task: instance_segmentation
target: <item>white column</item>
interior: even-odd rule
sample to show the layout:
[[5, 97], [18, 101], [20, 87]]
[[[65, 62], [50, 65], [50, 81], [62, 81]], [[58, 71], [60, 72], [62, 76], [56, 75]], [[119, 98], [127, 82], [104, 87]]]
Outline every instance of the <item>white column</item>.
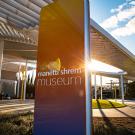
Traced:
[[121, 97], [121, 79], [119, 77], [119, 97]]
[[0, 40], [0, 81], [1, 79], [1, 75], [2, 69], [3, 57], [4, 44], [4, 41], [2, 40]]
[[95, 99], [97, 99], [97, 90], [96, 77], [96, 72], [94, 75], [94, 81], [95, 79], [94, 83], [96, 84], [94, 84], [95, 90]]
[[100, 81], [101, 93], [101, 101], [103, 98], [103, 91], [102, 80], [102, 76], [100, 76]]
[[115, 98], [115, 103], [117, 100], [117, 89], [116, 84], [114, 84], [114, 88]]
[[[86, 122], [86, 135], [92, 135], [92, 105], [91, 90], [91, 75], [89, 74], [89, 70], [87, 66], [86, 65], [85, 72], [85, 82], [86, 98], [86, 120], [85, 118]], [[85, 43], [84, 48], [85, 52], [84, 50], [85, 54], [85, 63], [88, 64], [86, 63], [91, 62], [91, 49], [90, 34], [90, 9], [89, 0], [84, 0], [84, 41]]]
[[14, 94], [16, 97], [17, 93], [16, 89], [17, 83], [17, 81], [15, 81], [14, 84]]
[[17, 98], [19, 98], [20, 90], [20, 83], [21, 71], [21, 64], [19, 65], [18, 74], [18, 79], [17, 92]]
[[25, 73], [26, 71], [25, 75], [24, 86], [24, 94], [23, 92], [24, 96], [23, 94], [23, 100], [27, 99], [26, 98], [26, 89], [27, 77], [27, 67], [28, 61], [26, 59], [26, 69]]
[[113, 88], [113, 80], [110, 80], [111, 90], [112, 92]]
[[120, 75], [121, 83], [121, 88], [122, 100], [123, 105], [124, 103], [124, 84], [123, 75]]
[[[2, 69], [3, 57], [4, 44], [4, 41], [2, 40], [0, 40], [0, 80], [1, 82], [1, 77]], [[0, 93], [2, 90], [2, 84], [0, 82]]]

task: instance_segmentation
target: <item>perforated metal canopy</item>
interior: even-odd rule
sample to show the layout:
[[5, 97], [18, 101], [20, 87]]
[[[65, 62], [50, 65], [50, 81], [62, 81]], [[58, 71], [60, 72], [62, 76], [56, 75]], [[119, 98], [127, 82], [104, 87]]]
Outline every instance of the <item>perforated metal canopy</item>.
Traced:
[[52, 0], [0, 0], [0, 16], [6, 20], [9, 24], [16, 26], [20, 28], [24, 28], [35, 27], [37, 25], [38, 25], [39, 20], [40, 16], [39, 14], [42, 7], [47, 5], [47, 4], [52, 2]]

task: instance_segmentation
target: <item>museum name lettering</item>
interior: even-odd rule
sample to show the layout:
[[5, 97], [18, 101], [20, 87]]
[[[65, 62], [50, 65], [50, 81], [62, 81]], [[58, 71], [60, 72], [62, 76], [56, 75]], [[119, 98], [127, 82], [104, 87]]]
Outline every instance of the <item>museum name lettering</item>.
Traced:
[[[42, 72], [38, 72], [38, 76], [37, 83], [38, 86], [63, 86], [61, 85], [66, 86], [73, 85], [71, 86], [77, 85], [81, 85], [82, 83], [82, 76], [81, 78], [82, 69], [64, 69], [66, 68], [63, 69], [59, 71], [53, 70], [54, 71]], [[66, 75], [72, 75], [70, 76], [64, 76]]]

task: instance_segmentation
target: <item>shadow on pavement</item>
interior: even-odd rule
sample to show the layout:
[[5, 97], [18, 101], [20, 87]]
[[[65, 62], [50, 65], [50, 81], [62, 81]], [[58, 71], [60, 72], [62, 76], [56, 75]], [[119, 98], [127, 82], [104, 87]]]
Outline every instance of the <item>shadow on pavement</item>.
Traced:
[[115, 107], [111, 101], [109, 101], [109, 102], [113, 108], [127, 117], [132, 118], [130, 119], [135, 120], [135, 118], [133, 117], [132, 117], [126, 113], [122, 111], [117, 108], [115, 108]]
[[110, 121], [101, 108], [101, 106], [99, 100], [97, 100], [97, 104], [100, 112], [101, 113], [106, 124], [107, 125], [108, 125], [110, 129], [113, 127], [112, 123]]

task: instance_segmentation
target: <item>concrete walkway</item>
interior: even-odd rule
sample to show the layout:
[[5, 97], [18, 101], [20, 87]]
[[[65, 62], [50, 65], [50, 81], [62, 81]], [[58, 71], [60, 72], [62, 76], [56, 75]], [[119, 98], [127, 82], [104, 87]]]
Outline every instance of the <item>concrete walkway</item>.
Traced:
[[0, 114], [11, 113], [19, 113], [33, 111], [34, 107], [34, 100], [28, 100], [24, 101], [20, 100], [3, 100], [1, 101], [0, 102]]
[[[126, 103], [127, 107], [121, 108], [107, 109], [93, 109], [93, 117], [128, 117], [135, 118], [135, 99], [134, 101], [132, 100], [125, 100], [125, 105]], [[121, 100], [117, 100], [117, 102], [121, 102]]]
[[[128, 117], [135, 118], [135, 99], [134, 101], [129, 100], [125, 100], [125, 104], [127, 104], [127, 107], [122, 108], [106, 109], [93, 109], [93, 117]], [[28, 111], [32, 111], [33, 113], [34, 109], [34, 100], [28, 100], [24, 101], [20, 100], [2, 100], [4, 101], [0, 101], [0, 114], [7, 113], [18, 113], [18, 112], [20, 113], [26, 111], [26, 112]], [[117, 100], [117, 102], [121, 102], [121, 100]]]

